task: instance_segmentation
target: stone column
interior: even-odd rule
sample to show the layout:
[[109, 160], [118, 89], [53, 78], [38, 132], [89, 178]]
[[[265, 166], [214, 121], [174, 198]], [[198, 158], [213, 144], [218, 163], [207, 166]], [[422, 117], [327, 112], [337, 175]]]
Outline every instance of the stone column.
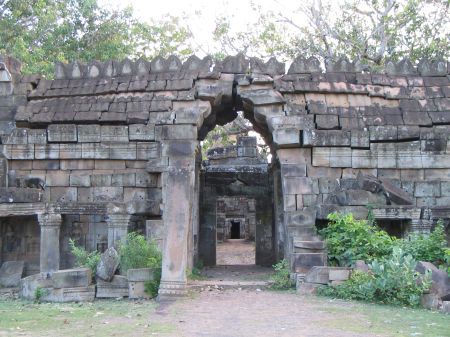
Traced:
[[38, 219], [41, 231], [40, 244], [40, 272], [45, 273], [53, 272], [59, 270], [60, 258], [60, 229], [62, 221], [61, 214], [53, 214], [46, 213], [42, 214], [38, 214]]
[[170, 167], [167, 171], [163, 173], [163, 178], [165, 190], [165, 205], [163, 217], [165, 230], [165, 236], [163, 253], [162, 276], [159, 291], [159, 296], [161, 299], [186, 295], [186, 286], [187, 280], [186, 271], [188, 264], [188, 252], [189, 228], [191, 224], [193, 207], [192, 201], [194, 187], [195, 175], [193, 168], [182, 168]]
[[112, 247], [117, 245], [119, 241], [126, 237], [128, 232], [128, 228], [131, 216], [130, 214], [108, 214], [107, 218], [108, 232], [108, 247]]
[[189, 139], [189, 135], [196, 138], [196, 127], [185, 125], [181, 127], [171, 126], [161, 134], [170, 133], [172, 138], [183, 138], [181, 139], [166, 139], [162, 141], [162, 155], [169, 157], [168, 166], [162, 174], [164, 210], [163, 214], [164, 232], [164, 241], [161, 284], [159, 290], [159, 298], [163, 300], [173, 297], [185, 296], [186, 291], [188, 260], [193, 258], [188, 256], [189, 242], [192, 238], [192, 227], [194, 207], [193, 203], [195, 184], [195, 158], [198, 141]]

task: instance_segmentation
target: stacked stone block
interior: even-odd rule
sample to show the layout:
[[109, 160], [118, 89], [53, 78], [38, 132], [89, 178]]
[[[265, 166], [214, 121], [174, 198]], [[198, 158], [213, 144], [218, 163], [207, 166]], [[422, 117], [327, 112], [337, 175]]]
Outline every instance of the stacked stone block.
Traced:
[[[192, 265], [192, 257], [198, 249], [199, 228], [198, 199], [200, 188], [198, 145], [210, 130], [234, 119], [240, 109], [270, 146], [274, 164], [272, 172], [280, 190], [280, 202], [275, 205], [276, 221], [257, 246], [266, 251], [281, 248], [277, 258], [284, 256], [290, 260], [293, 270], [303, 273], [313, 265], [323, 265], [326, 260], [325, 248], [313, 230], [317, 220], [324, 220], [331, 211], [353, 212], [357, 217], [367, 216], [367, 205], [371, 205], [376, 218], [387, 220], [407, 220], [411, 230], [427, 231], [438, 218], [450, 219], [449, 208], [450, 156], [448, 142], [450, 119], [449, 62], [423, 60], [416, 66], [405, 60], [396, 63], [388, 61], [382, 72], [367, 72], [361, 64], [343, 59], [326, 63], [325, 73], [317, 59], [298, 57], [285, 74], [285, 65], [273, 58], [265, 62], [238, 55], [226, 57], [223, 61], [190, 57], [184, 64], [177, 58], [130, 61], [57, 64], [54, 81], [35, 76], [21, 76], [15, 63], [9, 59], [0, 69], [0, 117], [3, 160], [1, 173], [2, 195], [10, 195], [0, 205], [6, 216], [56, 213], [105, 216], [110, 246], [127, 231], [132, 216], [145, 215], [147, 221], [146, 235], [158, 236], [164, 252], [162, 294], [183, 294], [185, 281], [185, 269]], [[216, 153], [215, 161], [231, 172], [226, 160], [230, 153], [242, 169], [252, 161], [251, 147], [243, 143], [225, 153]], [[40, 178], [45, 184], [45, 190], [27, 187], [32, 177]], [[14, 182], [25, 180], [25, 187], [11, 186], [6, 172], [15, 173]], [[30, 188], [29, 199], [11, 188]], [[250, 172], [232, 172], [235, 177]], [[203, 185], [206, 193], [211, 186]]]

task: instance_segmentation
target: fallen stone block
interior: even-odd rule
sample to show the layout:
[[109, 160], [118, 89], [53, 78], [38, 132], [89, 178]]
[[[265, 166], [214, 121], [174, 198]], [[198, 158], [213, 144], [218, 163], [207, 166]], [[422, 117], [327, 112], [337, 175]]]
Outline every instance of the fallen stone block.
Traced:
[[97, 279], [97, 287], [96, 298], [111, 298], [128, 297], [129, 294], [128, 281], [126, 277], [121, 275], [114, 275], [110, 282], [104, 281], [100, 279]]
[[305, 283], [298, 283], [296, 289], [297, 289], [297, 293], [301, 295], [313, 295], [316, 293], [317, 289], [320, 285], [320, 284], [309, 283], [303, 282]]
[[130, 299], [144, 298], [148, 298], [151, 296], [145, 292], [145, 282], [150, 281], [154, 279], [153, 270], [149, 268], [142, 268], [138, 269], [129, 269], [127, 272], [129, 296]]
[[110, 281], [114, 275], [119, 265], [119, 256], [117, 252], [113, 247], [109, 247], [101, 256], [100, 261], [97, 267], [96, 274], [97, 277], [105, 281]]
[[369, 268], [367, 264], [362, 260], [357, 260], [355, 263], [354, 270], [357, 270], [368, 273], [367, 272], [369, 271]]
[[441, 312], [445, 313], [450, 314], [450, 301], [443, 301], [442, 303]]
[[378, 193], [383, 191], [383, 189], [381, 181], [375, 177], [370, 175], [365, 175], [360, 172], [359, 172], [357, 176], [357, 182], [362, 190], [365, 190], [374, 193]]
[[351, 268], [337, 267], [329, 267], [329, 279], [333, 285], [333, 281], [345, 281], [349, 279], [351, 271]]
[[53, 288], [69, 288], [84, 287], [88, 287], [91, 283], [92, 278], [92, 274], [90, 268], [79, 268], [73, 269], [61, 270], [54, 272], [51, 276], [53, 283]]
[[439, 269], [430, 262], [421, 261], [417, 263], [415, 270], [424, 275], [426, 271], [430, 271], [431, 273], [432, 284], [429, 293], [434, 294], [439, 298], [441, 298], [450, 294], [450, 279], [448, 275], [445, 271]]
[[423, 294], [421, 298], [421, 306], [427, 309], [435, 310], [438, 309], [440, 300], [439, 301], [439, 297], [435, 294]]
[[381, 177], [381, 181], [384, 189], [387, 194], [389, 200], [395, 204], [398, 205], [411, 205], [415, 204], [413, 199], [407, 192], [402, 189], [398, 187], [388, 179], [382, 178]]
[[329, 283], [329, 267], [323, 266], [314, 266], [306, 273], [305, 278], [305, 282], [309, 283], [318, 284], [323, 284], [325, 285]]
[[37, 288], [50, 289], [53, 287], [53, 282], [51, 278], [50, 274], [42, 273], [31, 275], [20, 280], [20, 288], [19, 293], [20, 297], [26, 299], [31, 300], [35, 300], [35, 292]]
[[0, 271], [0, 287], [18, 287], [20, 284], [20, 280], [21, 280], [24, 268], [24, 261], [7, 261], [2, 264]]
[[95, 297], [95, 284], [87, 287], [60, 288], [54, 288], [48, 289], [48, 294], [42, 297], [42, 301], [51, 302], [90, 302], [94, 301]]

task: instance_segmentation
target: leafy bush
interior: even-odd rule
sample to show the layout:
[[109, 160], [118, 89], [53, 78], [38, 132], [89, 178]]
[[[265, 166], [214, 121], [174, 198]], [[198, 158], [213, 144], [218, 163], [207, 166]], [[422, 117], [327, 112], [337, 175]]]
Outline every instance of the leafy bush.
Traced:
[[370, 224], [365, 220], [356, 220], [351, 213], [347, 214], [333, 213], [328, 215], [329, 223], [327, 227], [318, 232], [326, 240], [329, 260], [331, 265], [350, 266], [357, 260], [363, 260], [368, 262], [388, 256], [391, 252], [396, 239], [390, 236], [385, 232]]
[[149, 257], [147, 266], [153, 270], [154, 279], [150, 281], [145, 282], [144, 287], [145, 285], [145, 292], [152, 297], [156, 297], [158, 294], [159, 287], [161, 279], [162, 271], [162, 255], [156, 243], [154, 242], [149, 242], [151, 258]]
[[152, 258], [148, 266], [148, 268], [152, 268], [153, 269], [153, 273], [154, 279], [150, 281], [147, 281], [144, 283], [145, 291], [148, 294], [152, 297], [156, 297], [158, 294], [159, 287], [161, 279], [162, 269], [161, 267], [162, 261], [161, 253], [158, 257]]
[[271, 288], [278, 290], [283, 290], [292, 288], [293, 284], [290, 277], [290, 269], [288, 263], [285, 259], [284, 259], [277, 263], [278, 264], [273, 265], [275, 272], [271, 279], [272, 283]]
[[120, 262], [120, 270], [124, 275], [128, 269], [143, 268], [149, 268], [154, 266], [157, 262], [161, 260], [161, 253], [154, 242], [148, 242], [143, 235], [133, 232], [127, 234], [126, 240], [120, 242], [118, 249]]
[[162, 255], [156, 243], [147, 241], [143, 235], [132, 232], [127, 235], [126, 241], [119, 243], [119, 249], [120, 269], [123, 274], [127, 272], [128, 269], [141, 268], [153, 268], [154, 280], [145, 282], [145, 291], [154, 298], [157, 295], [161, 277]]
[[74, 239], [69, 239], [69, 244], [71, 252], [75, 258], [75, 267], [83, 267], [90, 268], [93, 276], [95, 275], [98, 263], [99, 263], [101, 254], [97, 251], [87, 252], [84, 248], [76, 246]]
[[445, 263], [446, 248], [447, 244], [444, 227], [442, 220], [439, 220], [434, 230], [429, 234], [413, 234], [407, 239], [399, 240], [399, 245], [405, 253], [411, 255], [416, 261], [426, 261], [434, 263], [438, 265]]
[[374, 277], [372, 273], [368, 273], [358, 270], [354, 270], [351, 274], [350, 279], [340, 285], [336, 286], [325, 286], [318, 288], [317, 293], [324, 296], [335, 297], [343, 299], [347, 299], [367, 301], [374, 301], [375, 295], [375, 290], [372, 284]]
[[416, 306], [420, 304], [420, 298], [424, 291], [428, 290], [431, 282], [431, 275], [428, 273], [423, 276], [415, 271], [416, 262], [411, 255], [405, 255], [401, 248], [395, 247], [391, 257], [383, 260], [376, 260], [369, 264], [370, 273], [365, 273], [357, 271], [353, 272], [350, 279], [342, 284], [343, 285], [323, 287], [318, 290], [318, 294], [346, 299], [352, 299], [378, 302], [397, 305]]
[[444, 251], [444, 264], [440, 265], [439, 268], [447, 272], [450, 278], [450, 248], [446, 248]]

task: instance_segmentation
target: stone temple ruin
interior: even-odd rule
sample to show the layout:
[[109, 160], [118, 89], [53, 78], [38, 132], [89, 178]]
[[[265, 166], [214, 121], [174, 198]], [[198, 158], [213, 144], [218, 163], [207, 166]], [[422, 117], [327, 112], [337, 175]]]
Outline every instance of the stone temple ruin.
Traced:
[[[160, 294], [161, 298], [182, 295], [186, 292], [186, 273], [197, 259], [214, 266], [216, 242], [231, 234], [231, 222], [245, 222], [244, 230], [255, 237], [257, 265], [269, 266], [284, 257], [289, 261], [292, 271], [301, 274], [313, 267], [326, 264], [326, 250], [314, 227], [321, 226], [332, 211], [352, 212], [358, 218], [366, 217], [370, 206], [376, 219], [390, 232], [400, 236], [417, 231], [428, 232], [437, 219], [450, 219], [450, 62], [422, 60], [416, 68], [408, 60], [387, 63], [384, 72], [365, 73], [360, 64], [343, 60], [327, 63], [325, 73], [315, 58], [296, 58], [286, 73], [284, 64], [272, 58], [267, 63], [238, 55], [218, 61], [193, 56], [183, 63], [177, 58], [117, 62], [57, 64], [54, 81], [36, 75], [20, 75], [20, 62], [8, 57], [3, 57], [0, 69], [0, 261], [24, 261], [24, 276], [41, 272], [49, 274], [73, 266], [67, 241], [72, 238], [90, 250], [104, 251], [131, 231], [138, 231], [159, 242], [163, 251], [163, 267]], [[241, 110], [270, 147], [273, 158], [270, 165], [258, 161], [252, 139], [241, 138], [236, 147], [212, 151], [207, 165], [201, 165], [200, 142], [215, 126], [231, 122], [236, 116]], [[235, 200], [245, 203], [250, 217], [227, 216], [227, 208]]]

